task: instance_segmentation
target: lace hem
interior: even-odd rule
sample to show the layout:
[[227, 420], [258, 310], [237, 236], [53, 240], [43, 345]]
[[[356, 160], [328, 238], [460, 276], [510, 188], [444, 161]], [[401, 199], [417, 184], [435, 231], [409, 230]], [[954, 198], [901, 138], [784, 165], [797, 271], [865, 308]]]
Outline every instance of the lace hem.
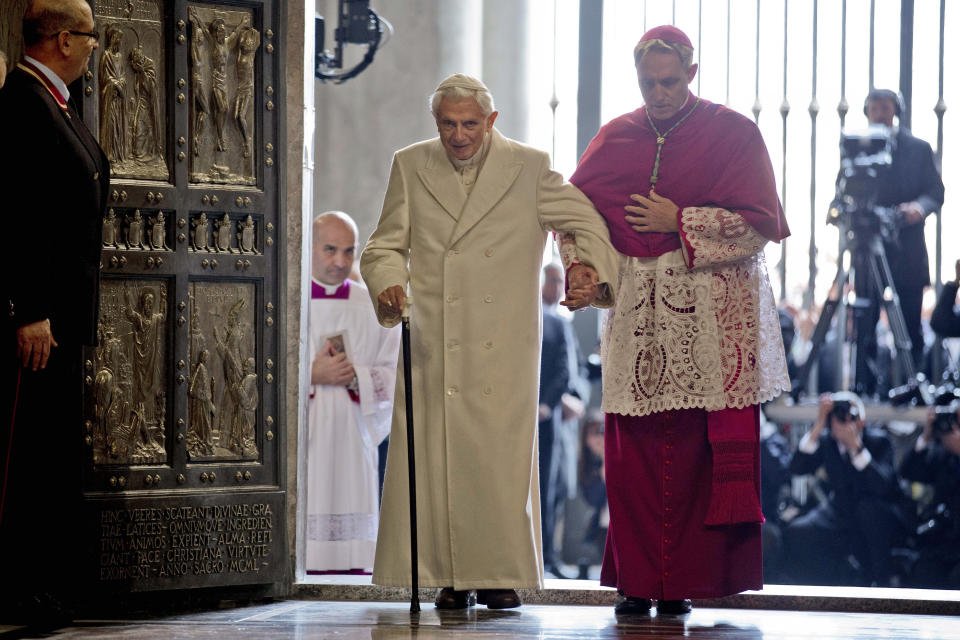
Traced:
[[707, 399], [701, 399], [697, 402], [685, 402], [679, 399], [671, 398], [662, 403], [649, 403], [641, 407], [636, 405], [628, 406], [617, 406], [604, 400], [601, 404], [601, 410], [605, 413], [611, 413], [639, 417], [662, 412], [689, 409], [704, 409], [708, 411], [717, 411], [729, 408], [738, 409], [768, 402], [776, 398], [782, 393], [790, 391], [789, 381], [785, 386], [778, 386], [755, 393], [750, 397], [735, 398], [724, 398], [729, 401], [727, 404], [719, 403], [714, 406], [707, 406]]
[[308, 515], [307, 530], [307, 539], [314, 541], [347, 541], [354, 540], [375, 541], [377, 533], [377, 523], [378, 519], [376, 514], [353, 513], [351, 514], [316, 514]]

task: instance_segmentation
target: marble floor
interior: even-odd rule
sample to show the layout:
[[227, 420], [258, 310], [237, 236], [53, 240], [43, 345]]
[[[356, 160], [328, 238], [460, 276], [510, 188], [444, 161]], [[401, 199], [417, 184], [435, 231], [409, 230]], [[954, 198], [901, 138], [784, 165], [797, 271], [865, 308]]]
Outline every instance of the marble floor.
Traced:
[[617, 620], [610, 606], [560, 605], [525, 605], [517, 610], [493, 611], [481, 606], [464, 611], [439, 611], [427, 602], [419, 614], [410, 614], [408, 602], [352, 602], [287, 600], [266, 604], [154, 618], [121, 618], [105, 620], [79, 620], [71, 626], [41, 636], [24, 629], [0, 627], [0, 640], [31, 638], [130, 640], [162, 639], [271, 640], [275, 639], [388, 640], [409, 638], [507, 640], [610, 638], [693, 638], [701, 640], [753, 640], [914, 639], [960, 640], [960, 618], [951, 616], [698, 608], [684, 617], [644, 617]]

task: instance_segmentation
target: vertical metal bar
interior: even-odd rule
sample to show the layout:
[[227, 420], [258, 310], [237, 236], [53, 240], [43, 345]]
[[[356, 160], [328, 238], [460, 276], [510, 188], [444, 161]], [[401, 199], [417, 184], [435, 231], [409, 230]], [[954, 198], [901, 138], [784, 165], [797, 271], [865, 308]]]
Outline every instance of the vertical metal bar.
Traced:
[[755, 123], [759, 123], [759, 115], [762, 108], [759, 97], [759, 69], [760, 47], [760, 0], [757, 0], [756, 15], [756, 33], [755, 56], [755, 100], [752, 109], [754, 115]]
[[672, 0], [672, 12], [671, 23], [672, 25], [676, 25], [676, 0]]
[[577, 158], [581, 156], [600, 127], [600, 113], [602, 78], [603, 0], [580, 0], [579, 15], [579, 54], [578, 59], [579, 75], [577, 103], [578, 107], [577, 126]]
[[[698, 0], [698, 29], [697, 52], [697, 60], [698, 68], [701, 60], [702, 42], [702, 0]], [[697, 96], [701, 95], [701, 74], [698, 73], [697, 78]]]
[[875, 0], [871, 0], [870, 7], [869, 32], [869, 70], [868, 72], [869, 86], [870, 91], [875, 87], [874, 80], [875, 48]]
[[[944, 100], [944, 44], [945, 22], [945, 0], [941, 0], [940, 7], [938, 78], [939, 85], [938, 96], [938, 101], [934, 109], [937, 119], [937, 144], [935, 154], [938, 169], [942, 169], [943, 147], [943, 117], [947, 107]], [[935, 269], [936, 283], [939, 288], [942, 281], [942, 211], [938, 211], [936, 223], [936, 265]]]
[[[779, 109], [782, 119], [782, 167], [781, 190], [781, 202], [786, 208], [787, 197], [787, 118], [790, 110], [790, 106], [787, 98], [788, 78], [788, 0], [784, 0], [784, 18], [783, 45], [784, 49], [783, 62], [783, 98]], [[781, 256], [778, 266], [780, 281], [780, 301], [786, 300], [787, 291], [786, 280], [786, 267], [787, 245], [788, 239], [781, 240]]]
[[643, 34], [648, 30], [647, 9], [647, 0], [644, 0], [643, 7]]
[[730, 101], [730, 51], [731, 29], [731, 20], [730, 16], [731, 8], [731, 1], [727, 0], [726, 50], [726, 86], [725, 105], [729, 107]]
[[[938, 169], [942, 168], [943, 146], [943, 118], [946, 106], [943, 96], [944, 82], [944, 44], [945, 22], [945, 0], [940, 1], [940, 10], [938, 70], [938, 100], [934, 109], [937, 119], [937, 143], [935, 152], [936, 162]], [[935, 259], [935, 277], [934, 284], [938, 297], [941, 293], [943, 277], [942, 270], [942, 239], [943, 233], [942, 210], [938, 210], [936, 216]], [[933, 379], [938, 380], [944, 369], [942, 358], [941, 338], [937, 337], [934, 344], [933, 357]]]
[[846, 76], [846, 65], [847, 59], [846, 55], [847, 33], [846, 24], [847, 26], [847, 0], [843, 0], [842, 5], [842, 22], [841, 45], [841, 76], [840, 99], [837, 109], [840, 119], [841, 131], [843, 131], [845, 124], [845, 117], [849, 109], [849, 104], [845, 96]]
[[818, 15], [818, 0], [813, 0], [813, 23], [812, 32], [813, 36], [812, 55], [812, 96], [808, 110], [811, 120], [810, 209], [809, 267], [809, 275], [808, 286], [804, 296], [804, 302], [808, 309], [813, 304], [815, 292], [815, 282], [817, 271], [816, 258], [817, 252], [815, 240], [816, 232], [816, 182], [817, 116], [820, 108], [817, 101]]
[[910, 129], [912, 111], [912, 84], [913, 50], [914, 4], [914, 0], [901, 0], [900, 63], [900, 76], [899, 89], [904, 101], [904, 110], [899, 119], [899, 125]]
[[553, 1], [553, 26], [552, 49], [552, 94], [549, 105], [551, 109], [552, 124], [551, 137], [551, 151], [550, 158], [552, 167], [556, 168], [556, 131], [557, 125], [556, 110], [559, 103], [556, 89], [557, 67], [557, 0]]

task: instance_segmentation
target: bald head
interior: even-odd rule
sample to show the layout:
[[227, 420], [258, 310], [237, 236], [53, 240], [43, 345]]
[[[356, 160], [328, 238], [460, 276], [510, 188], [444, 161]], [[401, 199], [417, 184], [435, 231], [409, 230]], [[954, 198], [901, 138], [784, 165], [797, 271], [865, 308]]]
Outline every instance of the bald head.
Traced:
[[564, 271], [561, 265], [552, 261], [543, 267], [543, 278], [541, 292], [543, 304], [549, 307], [556, 305], [562, 299], [565, 288], [565, 276]]
[[24, 45], [28, 50], [59, 31], [65, 30], [76, 29], [83, 20], [90, 15], [89, 5], [82, 0], [31, 0], [23, 17], [23, 31]]
[[95, 29], [94, 20], [89, 4], [83, 0], [31, 0], [25, 13], [22, 25], [25, 53], [38, 60], [53, 71], [68, 84], [79, 78], [87, 67], [90, 56], [98, 44], [94, 38], [74, 32], [93, 33]]
[[349, 276], [355, 257], [358, 231], [355, 222], [347, 214], [337, 211], [328, 211], [317, 216], [313, 223], [313, 242], [312, 275], [315, 280], [327, 285], [340, 285]]

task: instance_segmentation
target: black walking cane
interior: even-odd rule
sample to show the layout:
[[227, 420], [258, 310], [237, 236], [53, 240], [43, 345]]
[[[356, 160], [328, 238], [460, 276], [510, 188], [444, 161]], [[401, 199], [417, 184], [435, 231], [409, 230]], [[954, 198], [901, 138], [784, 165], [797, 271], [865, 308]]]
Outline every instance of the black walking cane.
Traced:
[[412, 297], [407, 297], [401, 316], [402, 320], [402, 342], [406, 421], [408, 476], [409, 488], [411, 565], [411, 574], [412, 580], [410, 613], [420, 613], [418, 577], [417, 522], [416, 493], [414, 437], [414, 419], [411, 374], [410, 317], [410, 308], [412, 304]]

